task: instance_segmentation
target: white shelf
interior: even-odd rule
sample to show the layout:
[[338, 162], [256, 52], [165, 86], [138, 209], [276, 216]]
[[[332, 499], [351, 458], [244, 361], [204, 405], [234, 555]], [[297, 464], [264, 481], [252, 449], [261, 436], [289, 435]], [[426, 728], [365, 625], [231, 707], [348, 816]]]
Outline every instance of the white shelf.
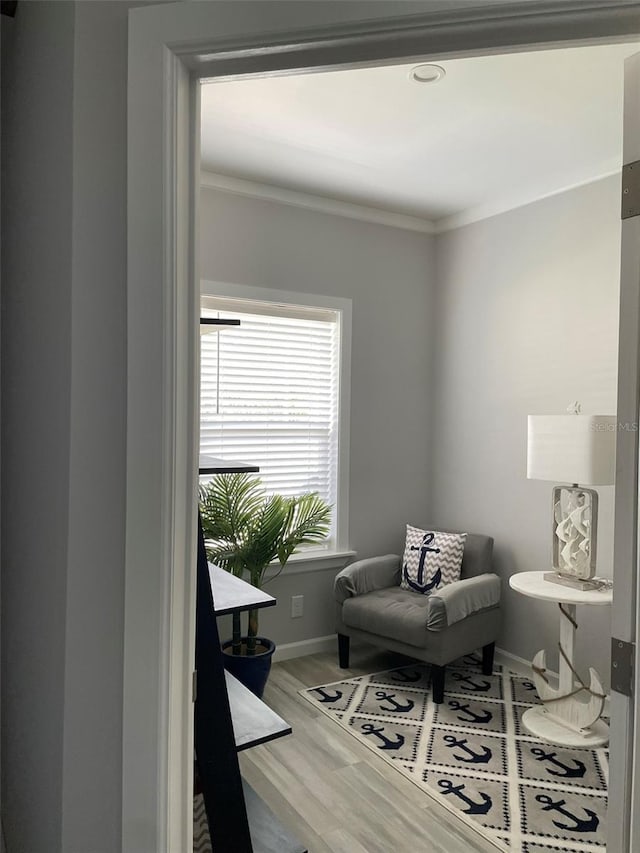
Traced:
[[291, 726], [287, 723], [261, 700], [259, 699], [231, 674], [225, 671], [225, 678], [231, 711], [236, 747], [240, 751], [291, 734]]
[[209, 574], [216, 616], [218, 616], [250, 609], [258, 609], [275, 605], [277, 601], [274, 597], [215, 565], [209, 563]]

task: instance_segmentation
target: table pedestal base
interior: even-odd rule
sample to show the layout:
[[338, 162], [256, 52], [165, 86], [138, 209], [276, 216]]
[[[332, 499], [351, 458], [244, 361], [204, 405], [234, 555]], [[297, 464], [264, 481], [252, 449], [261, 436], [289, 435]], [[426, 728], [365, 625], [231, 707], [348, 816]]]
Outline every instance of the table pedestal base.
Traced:
[[599, 674], [590, 666], [588, 681], [576, 669], [574, 650], [578, 625], [576, 614], [576, 605], [611, 605], [612, 589], [604, 584], [601, 589], [581, 590], [547, 582], [544, 572], [522, 572], [511, 576], [509, 583], [514, 590], [530, 597], [555, 602], [560, 612], [558, 683], [548, 675], [545, 650], [539, 651], [534, 657], [531, 676], [542, 705], [527, 710], [523, 716], [523, 725], [530, 734], [553, 743], [569, 747], [594, 748], [606, 745], [609, 740], [609, 726], [601, 720], [605, 706], [606, 696]]
[[563, 746], [581, 748], [595, 748], [605, 746], [609, 743], [609, 726], [602, 720], [597, 720], [590, 728], [580, 731], [572, 730], [566, 726], [543, 707], [531, 707], [523, 714], [522, 721], [524, 727], [528, 733], [541, 739]]

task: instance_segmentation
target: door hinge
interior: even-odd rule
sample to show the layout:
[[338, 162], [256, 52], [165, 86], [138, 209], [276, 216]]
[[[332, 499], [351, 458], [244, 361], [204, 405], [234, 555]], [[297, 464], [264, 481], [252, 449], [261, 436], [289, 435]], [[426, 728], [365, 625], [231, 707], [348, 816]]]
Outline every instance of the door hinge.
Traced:
[[197, 699], [197, 671], [194, 670], [192, 674], [192, 702], [195, 703]]
[[636, 161], [631, 163], [624, 165], [622, 171], [622, 196], [621, 219], [631, 218], [640, 215], [640, 161]]
[[634, 673], [634, 665], [635, 645], [632, 643], [612, 638], [611, 651], [611, 690], [615, 691], [625, 696], [631, 697], [633, 695]]

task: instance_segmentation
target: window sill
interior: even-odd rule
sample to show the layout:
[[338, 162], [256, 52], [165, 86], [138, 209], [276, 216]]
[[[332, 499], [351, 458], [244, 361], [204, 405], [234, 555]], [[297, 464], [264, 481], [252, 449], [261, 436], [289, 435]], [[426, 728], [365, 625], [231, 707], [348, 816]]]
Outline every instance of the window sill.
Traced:
[[[310, 572], [342, 569], [357, 553], [352, 550], [339, 550], [337, 551], [319, 551], [292, 555], [287, 562], [282, 572], [288, 575], [299, 574]], [[264, 579], [269, 580], [280, 573], [280, 564], [276, 561], [269, 566]]]

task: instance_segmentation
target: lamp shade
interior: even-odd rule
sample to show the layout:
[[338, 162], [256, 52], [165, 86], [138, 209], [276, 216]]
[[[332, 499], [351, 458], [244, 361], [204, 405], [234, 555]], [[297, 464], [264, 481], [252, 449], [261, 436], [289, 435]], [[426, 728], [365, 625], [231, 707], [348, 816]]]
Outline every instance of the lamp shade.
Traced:
[[527, 478], [585, 485], [612, 485], [615, 481], [615, 453], [617, 422], [616, 416], [571, 414], [567, 415], [528, 415]]

